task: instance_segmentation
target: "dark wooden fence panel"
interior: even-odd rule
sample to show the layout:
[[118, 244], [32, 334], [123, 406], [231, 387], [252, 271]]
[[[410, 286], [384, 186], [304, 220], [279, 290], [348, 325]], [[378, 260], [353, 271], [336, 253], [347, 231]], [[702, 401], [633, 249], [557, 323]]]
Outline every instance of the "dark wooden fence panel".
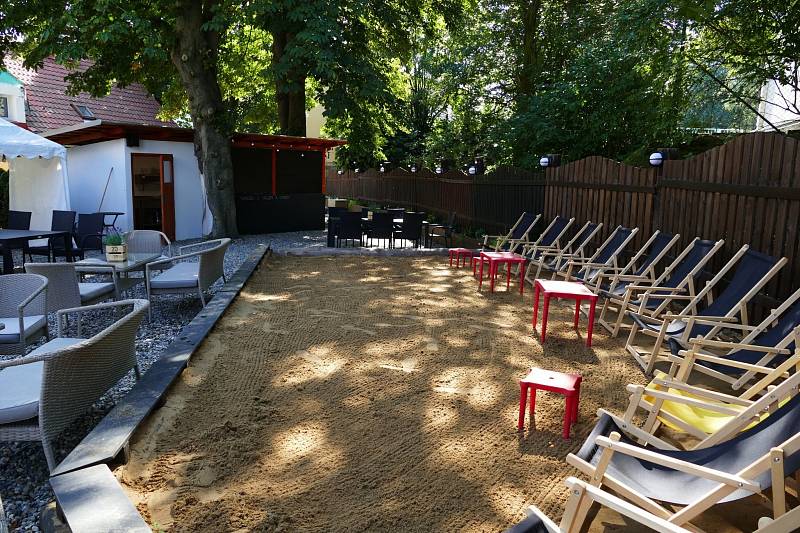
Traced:
[[726, 144], [685, 160], [669, 160], [665, 162], [658, 184], [660, 207], [654, 220], [655, 224], [668, 230], [680, 232], [685, 243], [696, 235], [711, 239], [724, 239], [726, 243], [723, 253], [716, 257], [712, 266], [717, 269], [739, 248], [745, 244], [756, 250], [778, 257], [787, 257], [790, 262], [766, 288], [765, 293], [778, 299], [784, 297], [800, 285], [800, 261], [794, 259], [800, 246], [798, 228], [800, 219], [800, 141], [784, 135], [773, 133], [752, 133], [739, 136]]
[[593, 156], [557, 167], [547, 169], [544, 213], [549, 220], [557, 215], [576, 217], [576, 224], [580, 227], [588, 220], [603, 223], [603, 228], [597, 237], [598, 242], [605, 239], [618, 224], [627, 227], [639, 227], [639, 232], [633, 242], [633, 246], [639, 246], [645, 242], [653, 230], [652, 224], [656, 187], [657, 170], [630, 166], [602, 157]]

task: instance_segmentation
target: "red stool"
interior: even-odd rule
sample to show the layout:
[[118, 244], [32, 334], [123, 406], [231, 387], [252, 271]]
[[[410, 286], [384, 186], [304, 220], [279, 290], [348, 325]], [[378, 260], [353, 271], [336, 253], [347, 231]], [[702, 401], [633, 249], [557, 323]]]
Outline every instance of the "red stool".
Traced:
[[466, 266], [467, 262], [467, 258], [472, 258], [474, 254], [473, 250], [465, 248], [449, 248], [449, 263], [451, 268], [453, 265], [453, 258], [456, 257], [456, 268], [458, 268], [462, 257], [463, 258], [463, 262], [461, 266]]
[[525, 410], [529, 391], [530, 389], [530, 414], [531, 424], [535, 425], [535, 409], [536, 393], [539, 389], [564, 395], [566, 402], [562, 435], [563, 439], [569, 439], [571, 425], [577, 422], [580, 391], [582, 377], [577, 374], [568, 374], [536, 368], [532, 368], [528, 375], [520, 381], [520, 400], [518, 424], [518, 430], [522, 431], [524, 427]]

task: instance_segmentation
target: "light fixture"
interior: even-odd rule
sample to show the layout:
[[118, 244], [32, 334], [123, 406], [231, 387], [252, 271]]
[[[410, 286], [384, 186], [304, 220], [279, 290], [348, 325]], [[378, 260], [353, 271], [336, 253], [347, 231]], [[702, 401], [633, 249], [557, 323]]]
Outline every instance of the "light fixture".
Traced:
[[382, 173], [385, 172], [385, 168], [384, 165], [382, 165], [379, 167], [379, 171]]
[[337, 174], [341, 175], [343, 174], [343, 170], [339, 169], [337, 172]]
[[360, 172], [360, 168], [356, 167], [354, 170], [355, 173], [359, 173]]
[[443, 170], [441, 164], [437, 164], [436, 168], [435, 169], [435, 173], [438, 174], [442, 174]]
[[547, 156], [542, 156], [540, 159], [539, 163], [542, 168], [547, 168], [550, 164], [550, 158]]
[[663, 164], [664, 156], [661, 151], [657, 151], [652, 153], [649, 157], [649, 162], [651, 166], [658, 167]]
[[417, 168], [416, 164], [412, 164], [410, 168], [410, 170], [412, 173], [416, 173], [417, 172]]
[[477, 171], [477, 169], [475, 165], [473, 163], [468, 169], [468, 173], [471, 175], [475, 175]]

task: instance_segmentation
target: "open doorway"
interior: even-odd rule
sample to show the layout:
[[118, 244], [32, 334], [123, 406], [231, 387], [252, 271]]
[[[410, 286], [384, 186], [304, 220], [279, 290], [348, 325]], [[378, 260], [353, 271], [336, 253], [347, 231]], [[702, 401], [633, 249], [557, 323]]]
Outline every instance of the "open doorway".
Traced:
[[148, 154], [136, 153], [131, 156], [133, 215], [134, 229], [147, 229], [161, 231], [167, 235], [171, 240], [175, 240], [175, 216], [173, 170], [173, 159], [171, 154]]

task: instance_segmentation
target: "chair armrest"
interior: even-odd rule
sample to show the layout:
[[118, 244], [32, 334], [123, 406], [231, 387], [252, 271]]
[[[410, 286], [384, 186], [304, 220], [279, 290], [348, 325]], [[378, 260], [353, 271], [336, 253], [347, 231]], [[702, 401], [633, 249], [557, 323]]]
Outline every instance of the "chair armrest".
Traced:
[[734, 322], [738, 320], [736, 317], [712, 316], [702, 316], [694, 314], [675, 314], [667, 313], [665, 316], [666, 319], [690, 319], [694, 318], [696, 323], [700, 323], [705, 324], [710, 323], [712, 324], [720, 322]]
[[[47, 289], [48, 284], [47, 280], [43, 285], [36, 290], [18, 305], [19, 331], [21, 336], [24, 331], [24, 322], [23, 317], [25, 316], [24, 312], [26, 307], [39, 297], [39, 295]], [[41, 314], [46, 314], [46, 303], [43, 307], [43, 313]]]
[[[631, 284], [626, 287], [627, 291], [635, 292], [650, 291], [660, 291], [673, 293], [678, 292], [684, 292], [688, 289], [675, 287], [659, 286], [643, 285]], [[653, 295], [659, 297], [665, 297], [669, 295]]]
[[732, 342], [707, 339], [700, 337], [694, 337], [688, 341], [691, 345], [699, 347], [704, 347], [736, 349], [740, 349], [787, 355], [792, 353], [792, 351], [785, 348], [780, 349], [775, 347], [755, 345], [736, 342]]
[[[58, 336], [60, 337], [62, 332], [62, 326], [64, 318], [68, 315], [73, 314], [77, 315], [80, 322], [83, 314], [90, 312], [108, 309], [118, 308], [126, 306], [132, 306], [136, 304], [137, 301], [130, 299], [118, 301], [101, 303], [91, 305], [72, 308], [60, 309], [57, 313]], [[145, 307], [149, 306], [149, 302], [143, 300]]]
[[667, 456], [621, 442], [614, 442], [609, 437], [600, 436], [595, 439], [595, 444], [601, 447], [609, 449], [615, 452], [647, 461], [669, 468], [702, 478], [707, 479], [739, 489], [740, 488], [755, 493], [762, 491], [760, 485], [740, 476], [730, 474], [717, 470]]
[[[212, 240], [210, 241], [205, 241], [197, 243], [185, 245], [179, 247], [178, 252], [179, 256], [181, 255], [185, 255], [184, 250], [206, 246], [200, 251], [203, 251], [214, 248], [217, 245], [219, 245], [219, 241]], [[212, 245], [209, 244], [215, 242], [218, 244]]]
[[88, 234], [83, 236], [78, 247], [78, 248], [82, 249], [85, 248], [87, 239], [98, 239], [102, 248], [103, 243], [102, 238], [103, 240], [103, 235], [98, 233], [99, 234]]
[[[745, 407], [751, 405], [752, 401], [744, 400], [736, 396], [696, 386], [664, 376], [655, 378], [650, 383], [669, 389], [679, 390], [701, 398], [707, 398], [717, 402], [724, 402]], [[670, 394], [665, 390], [645, 388], [643, 393], [648, 396], [652, 392], [660, 392], [663, 394]], [[639, 385], [629, 385], [625, 388], [630, 392], [644, 387]], [[681, 402], [688, 399], [698, 400], [698, 398], [691, 398], [683, 396], [678, 396]], [[738, 410], [734, 413], [738, 414]]]

